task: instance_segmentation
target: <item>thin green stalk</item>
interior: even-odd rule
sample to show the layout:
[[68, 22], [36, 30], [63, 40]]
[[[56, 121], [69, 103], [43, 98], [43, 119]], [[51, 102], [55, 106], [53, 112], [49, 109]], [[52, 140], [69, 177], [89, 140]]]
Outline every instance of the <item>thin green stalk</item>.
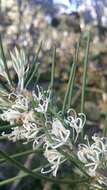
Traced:
[[[43, 151], [43, 149], [40, 149], [36, 150], [29, 150], [19, 153], [14, 154], [12, 155], [8, 155], [12, 158], [18, 158], [23, 156], [28, 155], [32, 153], [39, 152]], [[0, 159], [0, 163], [7, 161], [5, 160], [7, 159], [4, 158]]]
[[27, 87], [30, 83], [34, 76], [37, 72], [40, 64], [37, 63], [38, 58], [42, 45], [42, 40], [39, 46], [35, 57], [32, 64], [32, 68], [30, 70], [26, 79], [25, 80], [25, 85], [24, 85], [26, 89]]
[[31, 74], [29, 79], [28, 79], [26, 83], [25, 88], [27, 88], [34, 76], [37, 72], [40, 64], [35, 62], [35, 66], [34, 70]]
[[[85, 179], [74, 180], [56, 179], [53, 178], [53, 180], [48, 180], [53, 182], [56, 183], [60, 184], [58, 183], [63, 184], [76, 184], [74, 183], [78, 184], [76, 183], [81, 184], [87, 182], [89, 182], [89, 180]], [[0, 181], [0, 186], [8, 184], [20, 179], [24, 178], [28, 176], [29, 176], [29, 174], [24, 172], [24, 173], [21, 174], [17, 176], [10, 178], [6, 180]], [[36, 175], [36, 172], [38, 172], [43, 168], [41, 167], [34, 169], [31, 171], [34, 172]], [[48, 164], [45, 166], [47, 167], [50, 165]]]
[[105, 127], [103, 129], [103, 136], [106, 137], [107, 135], [107, 110], [106, 108], [105, 120]]
[[[27, 174], [25, 176], [29, 175], [35, 178], [36, 179], [43, 179], [49, 181], [51, 181], [57, 183], [67, 183], [68, 185], [69, 181], [68, 180], [58, 179], [53, 178], [45, 176], [41, 174], [34, 172], [34, 170], [31, 170], [22, 165], [21, 163], [17, 161], [13, 158], [11, 158], [4, 152], [0, 150], [0, 153], [3, 158], [7, 159], [7, 161], [11, 162], [13, 164], [19, 169], [25, 172]], [[5, 182], [8, 183], [10, 182], [9, 179]], [[3, 182], [0, 182], [0, 185], [3, 185]], [[24, 174], [25, 173], [19, 175], [23, 175], [20, 177], [25, 177], [23, 176]], [[41, 168], [43, 167], [39, 167], [39, 171]], [[72, 182], [70, 179], [70, 184]], [[38, 169], [35, 170], [38, 171]], [[17, 178], [13, 179], [16, 180], [16, 179]], [[87, 179], [84, 180], [87, 181]], [[79, 181], [80, 183], [82, 182], [80, 181]]]
[[[0, 186], [5, 185], [11, 183], [15, 181], [23, 178], [29, 176], [29, 174], [24, 172], [22, 173], [21, 174], [11, 178], [1, 181], [0, 182]], [[37, 168], [32, 170], [32, 172], [36, 173], [37, 172], [41, 170], [42, 168], [43, 167], [39, 167]], [[47, 166], [48, 168], [49, 163]]]
[[50, 89], [52, 93], [53, 89], [54, 80], [55, 72], [55, 67], [56, 53], [56, 47], [54, 47], [53, 50], [53, 56], [52, 61], [52, 65], [51, 69], [52, 67], [51, 72], [51, 80], [49, 89]]
[[0, 46], [1, 54], [3, 61], [6, 73], [9, 81], [12, 86], [12, 81], [9, 71], [7, 64], [7, 63], [4, 51], [2, 42], [1, 35], [0, 36]]
[[8, 161], [14, 165], [16, 165], [14, 166], [20, 170], [24, 171], [24, 172], [29, 174], [30, 175], [35, 178], [41, 179], [42, 178], [46, 180], [49, 180], [49, 178], [41, 174], [37, 174], [36, 172], [36, 174], [31, 170], [27, 168], [22, 164], [18, 161], [13, 158], [12, 158], [5, 152], [0, 150], [0, 155], [4, 158], [8, 160], [6, 161]]
[[81, 35], [80, 37], [76, 47], [75, 54], [73, 60], [73, 73], [71, 83], [69, 94], [68, 101], [68, 110], [71, 106], [72, 98], [73, 94], [73, 90], [75, 78], [76, 73], [76, 69], [78, 62], [78, 57], [80, 44]]
[[83, 76], [82, 85], [81, 100], [81, 108], [80, 109], [83, 114], [84, 111], [84, 106], [85, 98], [85, 94], [86, 82], [87, 72], [88, 58], [89, 51], [90, 39], [90, 31], [88, 31], [88, 34], [86, 47], [84, 61], [84, 65]]
[[62, 113], [64, 114], [66, 107], [67, 102], [69, 94], [71, 84], [74, 70], [75, 66], [75, 62], [73, 62], [71, 69], [68, 83], [67, 88], [64, 99], [62, 109]]

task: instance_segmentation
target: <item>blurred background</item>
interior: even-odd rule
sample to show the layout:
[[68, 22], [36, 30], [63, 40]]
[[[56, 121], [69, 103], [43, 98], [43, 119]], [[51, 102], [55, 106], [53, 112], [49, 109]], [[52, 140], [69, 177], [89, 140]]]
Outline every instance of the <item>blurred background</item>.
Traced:
[[[29, 64], [36, 51], [41, 40], [43, 40], [43, 44], [42, 49], [39, 55], [40, 69], [40, 74], [39, 84], [46, 87], [50, 80], [50, 71], [52, 59], [52, 50], [55, 44], [56, 46], [56, 58], [55, 81], [54, 87], [58, 96], [58, 101], [59, 109], [66, 89], [66, 85], [68, 81], [69, 73], [72, 62], [76, 44], [79, 39], [79, 37], [82, 33], [81, 45], [79, 54], [77, 74], [75, 83], [74, 96], [72, 101], [75, 108], [79, 111], [79, 103], [80, 99], [83, 68], [83, 62], [86, 36], [89, 29], [91, 30], [91, 37], [88, 66], [87, 86], [86, 91], [85, 112], [87, 116], [87, 125], [91, 132], [101, 130], [105, 124], [105, 118], [107, 107], [107, 0], [0, 0], [0, 33], [2, 37], [5, 51], [8, 60], [8, 64], [11, 72], [11, 65], [9, 51], [12, 51], [15, 46], [18, 48], [24, 48], [29, 59]], [[26, 185], [26, 181], [19, 182], [0, 188], [1, 189], [16, 190], [20, 189], [21, 190], [30, 190], [34, 189], [37, 190], [44, 189], [42, 190], [59, 189], [63, 190], [70, 189], [66, 186], [61, 186], [61, 187], [54, 185], [54, 187], [49, 183], [44, 184], [37, 180], [35, 183], [33, 179], [29, 178]], [[10, 175], [10, 170], [11, 166], [5, 167], [5, 164], [0, 166], [0, 180], [13, 176], [18, 172], [14, 169]], [[10, 152], [16, 150], [16, 145], [12, 143], [2, 142], [0, 146], [7, 150], [14, 148]], [[17, 150], [20, 150], [20, 143], [17, 147]], [[24, 160], [25, 165], [28, 162]], [[74, 187], [70, 188], [74, 190]]]

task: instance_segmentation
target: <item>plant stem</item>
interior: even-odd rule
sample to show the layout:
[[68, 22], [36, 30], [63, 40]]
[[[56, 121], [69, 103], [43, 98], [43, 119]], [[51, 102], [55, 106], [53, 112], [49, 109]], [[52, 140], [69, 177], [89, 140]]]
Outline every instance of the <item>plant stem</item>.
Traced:
[[86, 82], [87, 72], [88, 58], [89, 51], [90, 37], [90, 31], [88, 31], [88, 34], [86, 47], [84, 61], [84, 65], [83, 76], [82, 85], [81, 100], [81, 108], [80, 109], [82, 113], [84, 112], [84, 108], [85, 96], [85, 92]]
[[[29, 150], [19, 153], [14, 154], [12, 155], [8, 155], [12, 158], [18, 158], [32, 153], [39, 152], [43, 151], [43, 149], [40, 149], [36, 150]], [[0, 158], [0, 163], [5, 162], [7, 160], [3, 158], [1, 160]]]
[[[89, 50], [90, 40], [90, 31], [88, 31], [87, 41], [85, 53], [84, 62], [83, 78], [82, 82], [82, 86], [81, 99], [81, 105], [80, 110], [82, 114], [84, 111], [85, 96], [85, 92], [86, 84], [87, 73], [88, 59]], [[84, 133], [82, 129], [81, 136], [83, 140], [83, 138]]]
[[67, 85], [67, 89], [65, 95], [62, 108], [62, 112], [64, 115], [65, 111], [67, 102], [69, 94], [71, 83], [73, 79], [73, 74], [75, 66], [75, 62], [73, 62], [70, 73], [69, 80]]
[[[24, 166], [19, 162], [14, 159], [9, 157], [5, 152], [1, 151], [0, 150], [0, 154], [6, 159], [13, 164], [19, 169], [25, 172], [23, 173], [18, 176], [5, 180], [1, 182], [0, 181], [0, 186], [4, 185], [5, 184], [10, 183], [18, 179], [20, 179], [29, 175], [30, 175], [36, 179], [43, 179], [45, 180], [54, 182], [59, 184], [60, 183], [68, 184], [71, 183], [69, 184], [76, 183], [80, 183], [87, 182], [90, 180], [86, 178], [85, 179], [75, 180], [74, 181], [70, 180], [64, 180], [64, 178], [58, 179], [57, 177], [57, 179], [45, 176], [37, 173], [39, 171], [43, 168], [41, 167], [36, 168], [38, 169], [30, 170]], [[48, 167], [49, 167], [49, 163], [48, 165], [45, 166]]]
[[[81, 184], [87, 182], [89, 182], [89, 180], [85, 178], [83, 179], [73, 180], [69, 179], [71, 180], [60, 179], [56, 178], [58, 179], [50, 178], [49, 177], [48, 181], [51, 181], [58, 184], [76, 184], [74, 183], [78, 184], [76, 183]], [[21, 179], [25, 177], [29, 176], [29, 174], [24, 172], [23, 173], [17, 176], [10, 178], [6, 180], [0, 181], [0, 186], [11, 183], [19, 179]], [[41, 167], [34, 169], [31, 171], [35, 173], [36, 176], [36, 172], [38, 172], [43, 168]], [[45, 165], [48, 167], [49, 165], [50, 164]]]
[[103, 129], [103, 136], [106, 137], [107, 135], [107, 110], [106, 108], [105, 120], [105, 127]]
[[76, 69], [78, 62], [78, 57], [80, 44], [81, 35], [79, 39], [79, 40], [76, 46], [75, 54], [73, 60], [73, 71], [71, 83], [69, 95], [68, 100], [68, 110], [70, 108], [72, 100], [73, 93], [74, 81], [75, 81]]
[[53, 50], [53, 54], [52, 63], [51, 76], [51, 80], [49, 89], [50, 89], [52, 93], [53, 89], [54, 80], [55, 72], [55, 67], [56, 53], [56, 47], [54, 47]]
[[34, 76], [37, 72], [40, 64], [37, 63], [38, 58], [42, 45], [42, 41], [41, 41], [38, 48], [37, 52], [32, 64], [32, 68], [30, 70], [26, 79], [25, 80], [25, 85], [24, 83], [25, 88], [27, 88]]

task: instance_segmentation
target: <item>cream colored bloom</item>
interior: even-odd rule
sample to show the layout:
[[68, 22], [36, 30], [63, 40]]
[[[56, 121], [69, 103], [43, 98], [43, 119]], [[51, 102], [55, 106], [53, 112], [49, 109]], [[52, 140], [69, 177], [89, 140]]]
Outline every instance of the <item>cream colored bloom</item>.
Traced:
[[63, 126], [61, 122], [61, 121], [56, 118], [53, 119], [51, 134], [51, 137], [53, 141], [53, 147], [56, 148], [57, 148], [63, 145], [68, 143], [69, 141], [70, 131]]
[[[14, 109], [16, 109], [22, 111], [27, 111], [29, 108], [29, 102], [27, 98], [22, 95], [18, 94], [19, 95], [15, 94], [16, 98], [15, 97], [15, 102], [13, 102], [12, 107]], [[9, 99], [11, 95], [12, 94], [10, 94]]]
[[48, 170], [44, 170], [44, 168], [42, 168], [41, 173], [46, 174], [47, 173], [51, 173], [52, 171], [53, 176], [55, 176], [56, 177], [58, 169], [59, 169], [60, 164], [64, 162], [66, 160], [63, 155], [60, 154], [57, 150], [52, 148], [48, 143], [46, 146], [46, 148], [44, 154], [45, 158], [47, 159], [50, 164], [50, 169]]
[[107, 149], [107, 145], [105, 145], [103, 141], [105, 139], [95, 136], [95, 135], [91, 138], [95, 141], [90, 145], [88, 138], [86, 136], [85, 138], [87, 141], [87, 145], [85, 144], [79, 144], [79, 149], [77, 153], [77, 155], [80, 161], [85, 164], [85, 166], [88, 170], [89, 175], [91, 176], [95, 176], [96, 174], [97, 169], [103, 166], [103, 162], [107, 160], [104, 159], [106, 159]]
[[34, 99], [37, 103], [37, 108], [36, 106], [35, 111], [45, 114], [47, 111], [50, 100], [50, 91], [49, 90], [45, 91], [43, 91], [43, 89], [38, 86], [37, 87], [37, 96], [33, 91], [33, 95]]
[[84, 126], [86, 121], [86, 117], [85, 114], [81, 113], [78, 113], [78, 116], [75, 111], [76, 110], [70, 109], [69, 109], [67, 113], [68, 114], [67, 119], [65, 119], [66, 124], [67, 124], [72, 128], [73, 138], [74, 142], [76, 142], [80, 133], [82, 132]]
[[[12, 93], [10, 95], [9, 93], [8, 99], [10, 102], [10, 108], [8, 108], [4, 107], [2, 111], [4, 112], [1, 115], [0, 113], [0, 118], [4, 121], [6, 121], [10, 123], [11, 125], [17, 123], [19, 122], [17, 121], [22, 121], [20, 122], [25, 123], [29, 121], [34, 121], [33, 115], [33, 111], [28, 111], [29, 109], [29, 102], [23, 95], [19, 95]], [[15, 100], [13, 101], [11, 101], [11, 96], [13, 95], [15, 96]]]
[[42, 128], [37, 128], [39, 127], [35, 124], [37, 123], [31, 122], [27, 123], [22, 125], [23, 126], [19, 126], [12, 128], [12, 129], [11, 133], [7, 134], [6, 135], [3, 131], [2, 135], [5, 136], [10, 140], [14, 142], [21, 140], [25, 141], [24, 142], [24, 144], [29, 143], [27, 142], [33, 141], [33, 148], [37, 147], [36, 146], [36, 144], [38, 144], [40, 140], [41, 137], [42, 139], [42, 135], [39, 135], [39, 133], [41, 129]]
[[21, 117], [21, 113], [19, 111], [11, 109], [7, 109], [9, 110], [4, 110], [2, 114], [1, 113], [0, 118], [4, 121], [6, 121], [10, 123], [10, 125], [16, 124], [15, 123], [16, 119], [17, 120]]

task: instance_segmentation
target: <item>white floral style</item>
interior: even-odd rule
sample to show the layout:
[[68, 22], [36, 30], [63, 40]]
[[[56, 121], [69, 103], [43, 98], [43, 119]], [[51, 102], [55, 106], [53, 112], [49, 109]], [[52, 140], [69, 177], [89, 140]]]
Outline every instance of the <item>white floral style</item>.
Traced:
[[101, 162], [103, 158], [103, 162], [104, 160], [105, 155], [106, 157], [107, 149], [107, 144], [105, 147], [103, 140], [103, 138], [98, 137], [94, 135], [92, 138], [94, 141], [95, 142], [90, 145], [89, 141], [86, 135], [85, 139], [87, 140], [87, 145], [85, 144], [79, 144], [79, 149], [77, 153], [77, 155], [80, 161], [85, 164], [85, 166], [88, 170], [89, 175], [91, 176], [95, 176], [96, 174], [97, 169], [100, 168]]
[[25, 145], [27, 143], [29, 143], [27, 142], [33, 141], [33, 148], [37, 147], [36, 146], [36, 144], [38, 144], [40, 140], [40, 138], [42, 138], [41, 134], [40, 136], [39, 133], [41, 129], [37, 127], [39, 126], [36, 125], [36, 123], [32, 123], [30, 122], [25, 124], [24, 124], [21, 126], [14, 127], [12, 128], [12, 132], [8, 134], [5, 134], [3, 131], [2, 135], [6, 137], [10, 140], [14, 142], [18, 141], [19, 140], [23, 140]]
[[21, 115], [22, 114], [18, 111], [11, 109], [7, 109], [9, 110], [4, 110], [2, 114], [0, 114], [0, 118], [4, 121], [8, 121], [10, 124], [11, 125], [15, 124], [15, 121], [19, 119]]
[[41, 173], [45, 174], [48, 173], [52, 172], [53, 176], [55, 176], [56, 177], [58, 169], [59, 169], [60, 164], [64, 162], [66, 160], [63, 155], [59, 153], [56, 149], [54, 149], [49, 145], [47, 143], [46, 148], [44, 154], [45, 158], [47, 159], [50, 164], [50, 167], [52, 167], [48, 170], [44, 170], [44, 168], [42, 168]]
[[[19, 95], [12, 93], [10, 95], [9, 93], [8, 99], [10, 102], [11, 108], [4, 107], [2, 111], [4, 112], [0, 114], [0, 118], [4, 121], [6, 121], [10, 123], [12, 125], [18, 122], [18, 120], [20, 120], [24, 123], [28, 121], [28, 120], [33, 121], [34, 121], [33, 113], [32, 111], [28, 111], [29, 109], [29, 102], [23, 95]], [[11, 102], [11, 96], [14, 95], [15, 97], [15, 101], [13, 102]]]
[[67, 124], [72, 128], [73, 132], [73, 138], [74, 142], [76, 142], [80, 133], [82, 132], [84, 126], [86, 121], [86, 117], [85, 114], [81, 113], [77, 113], [79, 114], [77, 116], [75, 110], [71, 109], [69, 109], [67, 113], [68, 114], [67, 119], [65, 119], [66, 124]]
[[50, 94], [51, 92], [49, 90], [45, 91], [44, 92], [42, 88], [39, 88], [39, 86], [37, 86], [37, 96], [36, 94], [33, 90], [33, 95], [34, 99], [37, 103], [38, 104], [36, 108], [35, 107], [35, 111], [45, 114], [47, 111], [50, 100]]
[[51, 133], [51, 137], [53, 141], [53, 148], [57, 148], [63, 145], [68, 143], [70, 134], [70, 131], [64, 127], [59, 119], [55, 118], [53, 120]]

